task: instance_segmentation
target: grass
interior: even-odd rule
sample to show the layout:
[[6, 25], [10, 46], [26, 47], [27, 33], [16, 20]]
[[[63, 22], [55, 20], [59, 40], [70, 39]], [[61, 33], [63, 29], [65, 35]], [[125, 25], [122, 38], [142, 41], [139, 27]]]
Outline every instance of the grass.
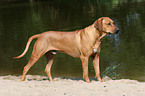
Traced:
[[117, 74], [117, 71], [120, 65], [120, 64], [110, 67], [107, 67], [105, 71], [104, 71], [102, 75], [103, 75], [103, 77], [107, 76], [114, 80], [115, 80], [120, 78], [120, 74]]

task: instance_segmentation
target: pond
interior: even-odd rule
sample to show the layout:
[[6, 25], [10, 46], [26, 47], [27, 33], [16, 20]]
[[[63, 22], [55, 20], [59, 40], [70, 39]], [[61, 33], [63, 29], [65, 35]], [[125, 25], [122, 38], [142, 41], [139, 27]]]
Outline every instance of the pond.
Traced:
[[[25, 47], [27, 41], [30, 36], [47, 31], [53, 30], [58, 31], [56, 30], [63, 31], [70, 31], [75, 30], [82, 29], [92, 24], [96, 20], [100, 17], [110, 17], [121, 30], [119, 34], [115, 35], [108, 35], [103, 38], [101, 46], [100, 63], [101, 75], [107, 67], [111, 67], [119, 64], [120, 65], [117, 70], [117, 74], [120, 74], [121, 78], [133, 79], [141, 81], [145, 81], [145, 20], [145, 0], [68, 0], [70, 1], [62, 0], [45, 0], [37, 2], [33, 2], [33, 0], [30, 2], [16, 2], [16, 0], [12, 0], [12, 2], [0, 2], [0, 75], [21, 75], [24, 67], [27, 63], [30, 58], [31, 53], [33, 48], [35, 41], [34, 39], [27, 53], [23, 58], [15, 60], [12, 57], [17, 56], [22, 53]], [[82, 72], [81, 63], [80, 59], [74, 58], [62, 53], [58, 53], [55, 58], [52, 68], [52, 77], [82, 77]], [[44, 56], [29, 70], [28, 74], [39, 75], [46, 75], [44, 71], [46, 64], [46, 60]], [[92, 61], [90, 60], [89, 67], [89, 77], [95, 77]]]

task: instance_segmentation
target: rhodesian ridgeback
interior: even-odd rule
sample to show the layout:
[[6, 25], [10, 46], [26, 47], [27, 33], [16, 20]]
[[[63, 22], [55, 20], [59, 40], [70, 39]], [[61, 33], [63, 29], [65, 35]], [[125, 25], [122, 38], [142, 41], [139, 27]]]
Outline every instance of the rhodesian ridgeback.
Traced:
[[45, 54], [45, 55], [47, 59], [47, 63], [45, 71], [50, 81], [52, 81], [53, 80], [51, 74], [51, 68], [56, 52], [59, 51], [67, 54], [73, 57], [80, 58], [82, 62], [83, 75], [83, 79], [87, 82], [90, 82], [88, 75], [88, 59], [91, 55], [92, 61], [93, 59], [93, 64], [95, 72], [96, 75], [95, 75], [98, 80], [98, 81], [102, 81], [100, 76], [99, 61], [100, 48], [101, 40], [104, 36], [110, 33], [112, 34], [116, 34], [119, 32], [119, 28], [118, 28], [115, 26], [113, 21], [108, 17], [102, 17], [97, 20], [91, 25], [83, 29], [78, 30], [70, 32], [54, 31], [48, 31], [40, 34], [34, 35], [31, 37], [30, 37], [28, 41], [25, 49], [24, 52], [20, 55], [16, 57], [14, 57], [14, 59], [23, 57], [26, 53], [28, 50], [30, 44], [33, 39], [37, 38], [37, 40], [35, 43], [33, 51], [30, 59], [28, 63], [24, 68], [23, 73], [21, 79], [21, 81], [24, 81], [25, 79], [26, 74], [31, 67], [37, 62], [39, 58]]

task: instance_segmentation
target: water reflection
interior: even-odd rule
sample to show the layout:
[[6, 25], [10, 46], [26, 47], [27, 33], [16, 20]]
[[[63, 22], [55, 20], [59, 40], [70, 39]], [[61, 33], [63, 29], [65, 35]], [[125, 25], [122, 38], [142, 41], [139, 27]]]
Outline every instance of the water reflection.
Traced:
[[[103, 72], [107, 66], [112, 66], [120, 64], [120, 68], [117, 72], [122, 75], [122, 78], [127, 78], [141, 80], [145, 81], [145, 50], [144, 52], [145, 44], [145, 12], [145, 1], [143, 0], [109, 0], [110, 1], [102, 0], [84, 0], [82, 3], [82, 0], [71, 0], [67, 1], [61, 0], [56, 0], [54, 1], [33, 2], [29, 3], [28, 2], [18, 3], [0, 3], [0, 49], [1, 47], [0, 54], [1, 55], [0, 62], [0, 75], [6, 75], [10, 74], [17, 75], [21, 75], [23, 68], [29, 60], [35, 40], [32, 43], [28, 52], [24, 58], [16, 60], [13, 60], [12, 57], [20, 54], [24, 50], [26, 42], [30, 36], [39, 33], [43, 32], [47, 30], [75, 30], [84, 28], [90, 25], [98, 18], [102, 16], [106, 16], [110, 17], [114, 20], [116, 24], [121, 30], [120, 34], [114, 35], [107, 35], [102, 41], [102, 47], [100, 57], [101, 71]], [[66, 76], [80, 77], [82, 76], [81, 61], [78, 59], [70, 57], [67, 55], [59, 53], [56, 57], [52, 69], [52, 76]], [[44, 68], [45, 70], [46, 61], [44, 57], [41, 58], [29, 72], [29, 74], [36, 74], [45, 75]], [[94, 71], [91, 59], [89, 65], [90, 76], [94, 76]]]

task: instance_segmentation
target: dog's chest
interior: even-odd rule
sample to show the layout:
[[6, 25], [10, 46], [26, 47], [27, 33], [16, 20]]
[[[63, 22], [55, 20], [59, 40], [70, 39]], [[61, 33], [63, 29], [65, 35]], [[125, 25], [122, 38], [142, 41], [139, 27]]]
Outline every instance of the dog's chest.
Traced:
[[95, 54], [99, 52], [100, 50], [100, 48], [101, 42], [96, 42], [93, 46], [93, 53], [95, 53]]
[[99, 52], [99, 49], [93, 49], [93, 53], [95, 54]]

